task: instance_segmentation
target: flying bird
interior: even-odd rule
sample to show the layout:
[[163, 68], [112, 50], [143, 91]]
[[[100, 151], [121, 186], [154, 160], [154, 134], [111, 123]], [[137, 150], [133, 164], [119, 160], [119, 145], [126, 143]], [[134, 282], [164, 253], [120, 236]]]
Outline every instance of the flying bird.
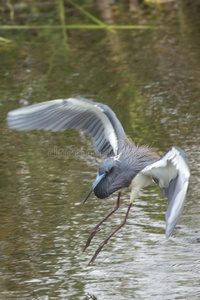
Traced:
[[190, 169], [185, 152], [177, 146], [172, 146], [162, 157], [158, 157], [152, 150], [145, 146], [140, 147], [136, 146], [132, 140], [127, 137], [121, 124], [114, 112], [106, 105], [83, 98], [79, 97], [72, 98], [54, 100], [35, 104], [17, 109], [9, 112], [7, 118], [8, 126], [13, 129], [20, 130], [27, 130], [40, 129], [54, 131], [63, 131], [67, 129], [74, 128], [83, 131], [91, 137], [93, 141], [95, 151], [101, 153], [105, 158], [100, 165], [95, 179], [90, 190], [83, 203], [85, 203], [92, 192], [99, 198], [106, 198], [118, 190], [118, 195], [115, 207], [102, 221], [93, 228], [85, 246], [84, 250], [89, 246], [91, 241], [101, 225], [119, 208], [120, 202], [121, 190], [126, 187], [130, 187], [130, 202], [125, 216], [121, 223], [100, 245], [89, 263], [93, 263], [100, 251], [113, 235], [125, 224], [133, 202], [140, 190], [154, 183], [160, 186], [163, 196], [168, 199], [168, 206], [166, 214], [166, 237], [168, 238], [172, 233], [182, 213], [186, 198], [189, 183]]

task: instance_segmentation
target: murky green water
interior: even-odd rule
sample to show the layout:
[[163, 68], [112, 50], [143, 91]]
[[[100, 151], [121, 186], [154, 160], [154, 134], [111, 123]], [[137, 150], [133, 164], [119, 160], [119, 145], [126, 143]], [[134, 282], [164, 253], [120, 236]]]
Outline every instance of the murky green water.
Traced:
[[[0, 150], [0, 275], [0, 299], [7, 299], [96, 299], [100, 300], [149, 299], [200, 299], [200, 183], [199, 178], [200, 160], [200, 45], [198, 24], [192, 22], [186, 13], [184, 23], [180, 21], [175, 10], [173, 26], [169, 28], [166, 22], [172, 19], [159, 18], [163, 28], [159, 30], [128, 30], [118, 31], [114, 34], [103, 31], [68, 31], [67, 43], [61, 31], [41, 30], [7, 32], [7, 36], [14, 43], [1, 45], [0, 50], [1, 67], [0, 72], [0, 121], [1, 125]], [[84, 206], [80, 204], [88, 192], [102, 158], [94, 154], [91, 141], [75, 131], [69, 131], [61, 133], [39, 132], [19, 132], [8, 130], [6, 123], [6, 115], [9, 110], [31, 103], [70, 96], [81, 95], [109, 105], [117, 114], [122, 123], [127, 134], [137, 143], [150, 145], [162, 154], [175, 144], [187, 151], [192, 173], [187, 203], [182, 217], [172, 237], [166, 241], [164, 216], [168, 202], [162, 197], [159, 189], [155, 187], [144, 190], [135, 202], [126, 225], [109, 243], [100, 254], [94, 265], [88, 267], [87, 263], [100, 243], [121, 221], [126, 211], [129, 201], [129, 192], [124, 190], [121, 208], [101, 229], [86, 252], [82, 252], [90, 230], [114, 205], [117, 194], [112, 195], [109, 199], [99, 200], [93, 195]]]

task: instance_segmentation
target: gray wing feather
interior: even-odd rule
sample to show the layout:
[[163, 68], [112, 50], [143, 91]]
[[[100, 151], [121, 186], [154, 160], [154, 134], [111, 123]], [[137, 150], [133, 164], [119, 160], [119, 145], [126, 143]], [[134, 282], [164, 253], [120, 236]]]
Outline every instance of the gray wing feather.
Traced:
[[7, 122], [10, 128], [21, 130], [26, 130], [39, 129], [55, 131], [63, 131], [67, 129], [74, 128], [85, 131], [93, 140], [95, 151], [99, 152], [103, 155], [117, 155], [119, 148], [119, 141], [124, 140], [126, 135], [120, 122], [113, 111], [107, 106], [100, 103], [96, 103], [84, 98], [76, 97], [78, 98], [61, 99], [44, 102], [25, 107], [9, 112], [7, 118]]
[[169, 237], [172, 233], [178, 221], [181, 216], [184, 206], [187, 194], [188, 187], [189, 183], [190, 171], [186, 156], [183, 150], [178, 147], [174, 146], [161, 158], [141, 171], [145, 175], [151, 176], [155, 181], [161, 188], [164, 197], [168, 197], [168, 206], [166, 214], [166, 236]]

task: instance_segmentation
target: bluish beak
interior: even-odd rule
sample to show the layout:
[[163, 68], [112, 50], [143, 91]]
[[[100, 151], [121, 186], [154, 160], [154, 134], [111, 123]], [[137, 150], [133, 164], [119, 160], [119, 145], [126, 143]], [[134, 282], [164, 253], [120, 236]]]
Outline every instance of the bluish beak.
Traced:
[[93, 183], [93, 184], [86, 197], [82, 203], [82, 204], [86, 204], [85, 203], [95, 188], [104, 177], [105, 177], [106, 173], [104, 173], [101, 175], [97, 174], [97, 176], [94, 182]]

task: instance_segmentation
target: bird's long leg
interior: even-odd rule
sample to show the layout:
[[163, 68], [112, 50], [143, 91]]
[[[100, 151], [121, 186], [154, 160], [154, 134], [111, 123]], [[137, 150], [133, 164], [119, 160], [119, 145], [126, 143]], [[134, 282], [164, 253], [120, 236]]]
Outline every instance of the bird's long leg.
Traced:
[[95, 235], [99, 230], [99, 228], [111, 215], [118, 209], [120, 204], [120, 200], [121, 192], [119, 192], [118, 195], [115, 207], [114, 208], [109, 214], [105, 216], [105, 218], [92, 229], [85, 246], [83, 252], [86, 250], [89, 245], [90, 245], [91, 241]]
[[93, 256], [88, 265], [92, 264], [95, 260], [98, 255], [104, 246], [117, 231], [125, 225], [130, 209], [132, 205], [132, 203], [130, 203], [125, 216], [123, 220], [119, 226], [108, 236], [109, 237], [105, 239], [100, 245]]

